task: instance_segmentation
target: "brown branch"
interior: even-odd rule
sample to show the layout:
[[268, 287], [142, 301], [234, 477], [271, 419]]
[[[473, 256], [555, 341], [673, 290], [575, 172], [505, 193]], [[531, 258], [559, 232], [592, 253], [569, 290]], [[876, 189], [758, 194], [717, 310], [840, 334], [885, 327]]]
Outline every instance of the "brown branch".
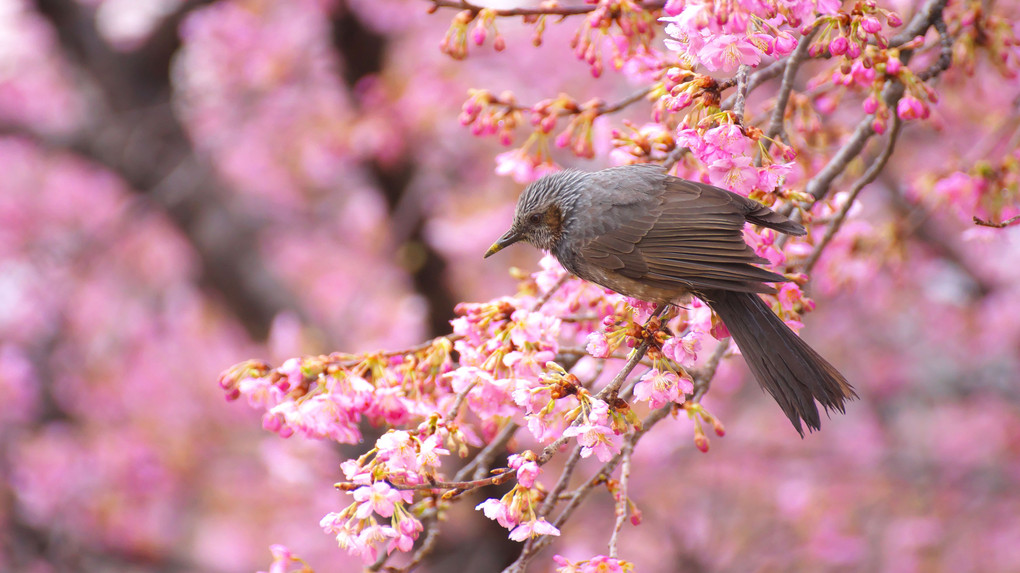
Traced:
[[534, 312], [540, 310], [557, 291], [572, 277], [568, 274], [564, 274], [555, 284], [537, 300], [532, 310]]
[[[518, 8], [490, 9], [497, 17], [511, 17], [520, 16], [531, 17], [547, 15], [554, 16], [570, 16], [590, 13], [600, 6], [587, 3], [586, 5], [530, 8], [522, 7]], [[462, 0], [430, 0], [433, 5], [431, 10], [436, 10], [440, 8], [451, 8], [471, 12], [473, 18], [485, 7]], [[641, 8], [647, 11], [659, 10], [665, 5], [665, 1], [638, 2]]]
[[[844, 171], [851, 161], [859, 155], [867, 142], [875, 132], [873, 126], [873, 115], [868, 115], [861, 120], [850, 138], [837, 152], [827, 164], [807, 183], [805, 190], [819, 202], [827, 195], [833, 181]], [[902, 96], [905, 90], [904, 85], [898, 82], [889, 82], [883, 92], [883, 96], [889, 108], [895, 110], [896, 104]]]
[[[490, 477], [466, 481], [435, 481], [419, 484], [404, 484], [392, 482], [388, 482], [393, 489], [408, 491], [421, 491], [442, 490], [455, 491], [454, 496], [466, 491], [492, 485], [497, 485], [505, 482], [514, 477], [515, 472], [508, 468], [501, 468], [493, 471], [498, 473]], [[357, 485], [352, 482], [338, 482], [343, 487]]]
[[898, 47], [912, 40], [918, 36], [924, 35], [928, 29], [938, 20], [942, 19], [942, 13], [949, 0], [928, 0], [915, 15], [899, 34], [890, 39], [889, 43], [890, 47]]
[[[632, 352], [627, 362], [621, 370], [612, 381], [596, 394], [597, 399], [605, 400], [615, 396], [622, 384], [644, 356], [648, 349], [651, 343], [651, 336], [646, 336]], [[669, 307], [669, 304], [660, 304], [646, 322], [644, 326], [645, 330], [654, 321], [660, 317]]]
[[737, 90], [735, 94], [735, 100], [733, 108], [733, 113], [739, 125], [744, 125], [744, 119], [746, 99], [748, 93], [749, 83], [749, 73], [750, 67], [745, 64], [739, 67], [736, 76]]
[[408, 573], [417, 568], [424, 560], [438, 545], [439, 533], [440, 530], [438, 521], [433, 521], [429, 527], [422, 543], [414, 553], [411, 560], [406, 566], [399, 568], [387, 567], [388, 571]]
[[[767, 81], [780, 75], [785, 68], [787, 59], [781, 59], [773, 62], [767, 66], [756, 71], [750, 75], [748, 81], [747, 94], [751, 93]], [[724, 110], [732, 109], [735, 103], [736, 97], [734, 93], [721, 103], [720, 108]], [[721, 83], [720, 88], [727, 84]], [[730, 84], [725, 87], [732, 87]]]
[[710, 388], [712, 381], [723, 356], [729, 348], [731, 339], [727, 338], [719, 342], [712, 355], [701, 370], [695, 374], [695, 379], [694, 383], [695, 391], [692, 397], [691, 401], [699, 404]]
[[977, 225], [995, 228], [1004, 228], [1011, 225], [1016, 222], [1020, 221], [1020, 215], [1018, 215], [1001, 222], [994, 222], [982, 219], [975, 216], [973, 218], [973, 222]]
[[598, 111], [598, 115], [604, 115], [618, 112], [632, 104], [646, 98], [654, 89], [650, 86], [648, 87], [637, 90], [630, 95], [625, 97], [615, 104], [601, 106]]
[[608, 545], [609, 557], [618, 558], [618, 540], [628, 514], [628, 497], [631, 468], [631, 461], [634, 448], [633, 441], [627, 440], [621, 450], [621, 466], [619, 484], [617, 492], [618, 498], [615, 505], [615, 521]]
[[[786, 109], [793, 90], [793, 85], [800, 67], [804, 60], [808, 56], [810, 46], [819, 28], [814, 27], [800, 39], [798, 45], [787, 59], [783, 68], [783, 77], [769, 124], [766, 130], [763, 144], [765, 152], [771, 147], [771, 140], [784, 133], [784, 122]], [[759, 153], [755, 164], [760, 166], [762, 157]]]
[[862, 189], [875, 180], [886, 165], [894, 150], [901, 126], [901, 122], [896, 114], [893, 114], [891, 131], [888, 137], [886, 145], [880, 154], [858, 181], [854, 185], [847, 200], [831, 223], [822, 239], [812, 252], [805, 264], [805, 272], [810, 274], [824, 250], [841, 227], [849, 211], [855, 203]]
[[949, 68], [952, 62], [952, 53], [954, 40], [949, 33], [945, 22], [940, 13], [933, 24], [940, 36], [940, 50], [938, 59], [928, 68], [916, 74], [919, 79], [923, 81], [927, 81], [936, 77]]
[[489, 465], [506, 446], [512, 438], [519, 427], [515, 422], [509, 422], [491, 442], [484, 448], [466, 465], [458, 471], [454, 478], [455, 481], [461, 481], [466, 480], [467, 476], [473, 474], [474, 479], [482, 479], [482, 475], [488, 472]]
[[582, 446], [577, 444], [565, 464], [559, 479], [553, 488], [546, 497], [538, 511], [538, 515], [543, 517], [548, 515], [554, 508], [560, 496], [565, 489], [581, 458]]
[[[614, 103], [610, 104], [601, 103], [597, 105], [594, 115], [597, 117], [603, 115], [615, 113], [645, 98], [653, 91], [653, 86], [639, 89], [629, 95]], [[507, 110], [521, 112], [530, 112], [534, 109], [534, 105], [530, 105], [520, 104], [513, 101], [507, 101], [498, 97], [490, 95], [491, 99], [489, 100], [488, 105], [496, 105], [505, 107]], [[579, 107], [575, 107], [571, 109], [558, 109], [553, 112], [556, 116], [561, 117], [572, 115], [577, 115], [585, 111]]]

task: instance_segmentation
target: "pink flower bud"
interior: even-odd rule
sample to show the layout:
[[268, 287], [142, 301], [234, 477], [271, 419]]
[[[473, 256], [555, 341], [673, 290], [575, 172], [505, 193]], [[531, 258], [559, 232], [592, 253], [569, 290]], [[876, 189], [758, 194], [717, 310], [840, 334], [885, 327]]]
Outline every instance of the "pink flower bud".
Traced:
[[889, 59], [886, 63], [886, 73], [889, 75], [894, 76], [898, 74], [902, 66], [901, 61], [897, 58], [894, 57]]
[[493, 46], [496, 51], [501, 51], [505, 50], [506, 46], [506, 41], [502, 35], [497, 35], [494, 41]]
[[846, 38], [842, 36], [838, 36], [831, 41], [828, 46], [830, 54], [837, 56], [845, 54], [848, 51], [849, 43]]
[[709, 441], [707, 437], [702, 433], [698, 433], [695, 437], [695, 444], [698, 450], [704, 453], [707, 453], [709, 449]]
[[861, 23], [861, 27], [867, 32], [873, 34], [879, 32], [881, 29], [881, 25], [877, 18], [873, 15], [869, 15], [862, 18]]
[[783, 55], [790, 53], [797, 45], [797, 39], [787, 32], [782, 32], [775, 38], [775, 50], [778, 54]]
[[878, 99], [873, 95], [872, 95], [865, 99], [862, 105], [864, 112], [868, 114], [873, 114], [877, 111], [878, 107]]
[[914, 96], [908, 94], [902, 97], [897, 104], [897, 114], [901, 119], [906, 120], [924, 118], [928, 116], [928, 111], [926, 105]]
[[876, 133], [880, 135], [885, 133], [886, 129], [885, 121], [880, 118], [876, 118], [872, 123], [872, 128]]
[[484, 44], [487, 34], [485, 27], [480, 20], [473, 29], [472, 32], [472, 40], [476, 45], [480, 46]]
[[902, 25], [902, 20], [900, 16], [896, 13], [891, 11], [886, 13], [886, 20], [887, 24], [891, 27], [898, 27]]

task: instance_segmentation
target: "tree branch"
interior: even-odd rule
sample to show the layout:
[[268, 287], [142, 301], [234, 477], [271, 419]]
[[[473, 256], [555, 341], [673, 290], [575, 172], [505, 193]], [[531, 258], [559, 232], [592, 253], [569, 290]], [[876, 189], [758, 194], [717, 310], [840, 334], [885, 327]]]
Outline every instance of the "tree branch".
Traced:
[[846, 201], [830, 224], [823, 238], [812, 252], [804, 266], [806, 273], [810, 274], [824, 250], [841, 227], [849, 211], [855, 203], [858, 196], [864, 187], [874, 181], [885, 167], [894, 150], [901, 126], [901, 122], [898, 116], [893, 113], [892, 120], [892, 126], [886, 145], [880, 154], [858, 181], [854, 184]]
[[[530, 17], [546, 15], [557, 16], [569, 16], [589, 13], [600, 7], [596, 4], [584, 4], [586, 5], [530, 8], [514, 8], [490, 9], [499, 17], [508, 17], [521, 16]], [[476, 16], [485, 7], [462, 0], [429, 0], [433, 5], [430, 10], [436, 10], [440, 8], [451, 8], [471, 12], [472, 16]], [[665, 1], [649, 1], [636, 3], [646, 11], [658, 10], [665, 6]]]

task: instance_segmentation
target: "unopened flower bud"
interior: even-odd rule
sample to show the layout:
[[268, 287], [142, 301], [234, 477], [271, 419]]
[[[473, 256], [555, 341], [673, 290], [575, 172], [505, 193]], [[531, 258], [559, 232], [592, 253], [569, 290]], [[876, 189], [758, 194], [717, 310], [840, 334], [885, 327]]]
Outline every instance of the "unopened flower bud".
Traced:
[[862, 18], [861, 23], [861, 28], [868, 33], [873, 34], [879, 32], [881, 29], [881, 25], [877, 18], [873, 15], [869, 15]]
[[848, 50], [849, 44], [848, 40], [844, 36], [839, 36], [830, 41], [828, 48], [831, 55], [837, 56], [845, 54]]

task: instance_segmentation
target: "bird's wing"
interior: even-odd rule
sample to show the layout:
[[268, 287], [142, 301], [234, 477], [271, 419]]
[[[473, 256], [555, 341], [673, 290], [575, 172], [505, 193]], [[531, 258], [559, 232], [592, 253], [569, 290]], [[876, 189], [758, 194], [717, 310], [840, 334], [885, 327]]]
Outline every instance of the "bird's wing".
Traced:
[[631, 204], [613, 205], [599, 218], [619, 223], [614, 228], [593, 238], [582, 247], [581, 254], [587, 262], [632, 279], [663, 288], [689, 290], [719, 289], [746, 292], [775, 292], [761, 283], [786, 281], [785, 277], [754, 266], [768, 261], [756, 255], [743, 239], [742, 229], [748, 214], [761, 217], [761, 210], [772, 213], [753, 200], [704, 184], [668, 177], [656, 201], [637, 208]]

